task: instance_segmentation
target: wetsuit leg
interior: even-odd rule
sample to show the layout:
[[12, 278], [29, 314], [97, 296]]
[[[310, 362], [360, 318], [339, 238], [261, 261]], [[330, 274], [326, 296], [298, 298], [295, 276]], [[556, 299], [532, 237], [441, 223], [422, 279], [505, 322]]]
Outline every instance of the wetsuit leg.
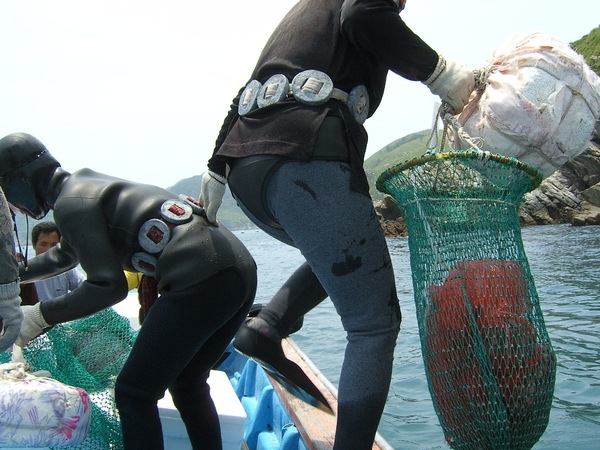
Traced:
[[378, 221], [370, 198], [350, 190], [350, 172], [347, 164], [336, 162], [313, 161], [309, 162], [290, 162], [282, 165], [273, 175], [267, 187], [267, 203], [272, 213], [304, 256], [334, 304], [347, 334], [348, 341], [339, 383], [338, 416], [335, 449], [370, 449], [374, 438], [387, 397], [391, 376], [394, 349], [401, 319], [392, 265], [384, 235]]
[[[264, 327], [257, 323], [255, 327], [271, 338], [277, 340], [288, 335], [293, 328], [302, 321], [305, 314], [327, 298], [327, 294], [308, 263], [303, 263], [276, 293], [266, 306], [256, 315], [267, 322], [268, 326]], [[234, 193], [239, 207], [257, 226], [271, 236], [288, 245], [295, 246], [292, 240], [283, 229], [272, 227], [259, 219], [242, 200], [245, 196]], [[253, 180], [260, 185], [260, 192], [254, 194], [262, 198], [263, 194], [262, 187], [267, 185], [273, 171], [269, 171], [268, 178], [264, 179], [259, 177]], [[234, 165], [231, 172], [239, 170], [246, 170], [246, 167], [241, 168]], [[237, 175], [238, 180], [243, 175], [247, 176], [251, 173]], [[261, 211], [260, 216], [264, 217], [266, 213]], [[269, 332], [264, 333], [268, 328]]]
[[309, 264], [305, 262], [300, 266], [279, 290], [264, 308], [260, 312], [257, 316], [265, 320], [275, 328], [279, 335], [283, 337], [288, 335], [293, 326], [307, 313], [328, 297], [320, 282], [312, 270]]
[[251, 296], [245, 295], [247, 289], [239, 275], [231, 270], [216, 275], [194, 287], [182, 292], [165, 292], [151, 307], [128, 359], [117, 379], [115, 390], [115, 398], [121, 419], [125, 449], [154, 450], [163, 448], [163, 437], [156, 402], [163, 396], [166, 389], [170, 388], [174, 402], [181, 414], [194, 449], [221, 449], [221, 440], [217, 414], [206, 382], [210, 370], [226, 348], [238, 328], [245, 318], [254, 298], [254, 291]]

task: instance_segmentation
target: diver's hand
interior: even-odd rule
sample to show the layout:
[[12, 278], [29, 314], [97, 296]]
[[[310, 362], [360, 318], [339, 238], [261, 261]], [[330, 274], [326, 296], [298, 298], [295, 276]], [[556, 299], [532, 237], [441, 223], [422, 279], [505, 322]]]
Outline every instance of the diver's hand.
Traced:
[[[0, 300], [0, 313], [1, 323], [0, 346], [0, 352], [3, 352], [9, 349], [15, 342], [19, 336], [19, 332], [22, 326], [23, 318], [23, 313], [21, 309], [21, 300], [18, 295], [14, 296], [11, 295], [11, 298]], [[10, 285], [2, 285], [0, 289], [12, 285], [13, 283], [8, 284]], [[18, 294], [18, 283], [15, 281], [16, 291]]]
[[208, 221], [216, 225], [216, 214], [222, 202], [226, 186], [226, 178], [212, 171], [208, 170], [202, 175], [201, 190], [199, 200], [200, 204], [204, 207]]
[[15, 343], [23, 349], [30, 341], [44, 332], [50, 326], [45, 320], [40, 309], [41, 303], [37, 303], [34, 305], [26, 305], [22, 306], [23, 313], [24, 317], [19, 336]]
[[475, 86], [475, 82], [474, 71], [462, 64], [451, 60], [447, 60], [440, 54], [436, 68], [429, 78], [423, 82], [430, 90], [434, 94], [439, 96], [442, 101], [447, 103], [455, 114], [459, 114], [465, 107]]

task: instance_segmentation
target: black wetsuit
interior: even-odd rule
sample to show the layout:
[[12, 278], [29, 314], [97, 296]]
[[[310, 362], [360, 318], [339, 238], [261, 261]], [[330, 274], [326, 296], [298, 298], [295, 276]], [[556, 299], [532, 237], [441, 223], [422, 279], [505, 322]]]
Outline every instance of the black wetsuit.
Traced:
[[[276, 74], [284, 74], [290, 81], [301, 71], [309, 69], [321, 70], [331, 78], [335, 87], [346, 92], [359, 85], [365, 85], [369, 94], [369, 117], [374, 114], [382, 99], [389, 70], [410, 80], [425, 80], [435, 69], [439, 55], [432, 49], [404, 23], [398, 14], [398, 6], [391, 0], [300, 0], [289, 12], [274, 31], [264, 48], [250, 78], [263, 83]], [[353, 120], [344, 104], [335, 98], [320, 106], [306, 106], [291, 99], [254, 111], [241, 119], [237, 114], [239, 95], [234, 100], [217, 140], [214, 156], [209, 163], [209, 169], [225, 176], [225, 164], [232, 158], [261, 154], [275, 154], [302, 160], [311, 160], [319, 129], [326, 116], [342, 117], [356, 154], [349, 156], [361, 167], [367, 141], [363, 126]]]
[[168, 242], [160, 252], [151, 254], [142, 248], [138, 235], [143, 224], [150, 219], [163, 219], [160, 206], [167, 200], [178, 200], [177, 196], [161, 188], [126, 181], [84, 169], [70, 175], [58, 168], [50, 181], [48, 198], [54, 197], [54, 218], [62, 234], [60, 245], [30, 260], [26, 271], [21, 272], [22, 281], [29, 281], [59, 273], [79, 263], [87, 275], [86, 281], [72, 292], [42, 304], [41, 311], [48, 324], [55, 324], [83, 317], [113, 305], [125, 298], [128, 291], [124, 270], [138, 271], [132, 262], [136, 253], [150, 254], [155, 260], [154, 268], [160, 295], [145, 319], [134, 347], [117, 380], [115, 394], [121, 418], [125, 449], [161, 449], [163, 445], [162, 434], [156, 402], [169, 389], [185, 423], [194, 449], [220, 449], [221, 443], [218, 419], [206, 382], [211, 368], [219, 358], [246, 316], [254, 298], [256, 286], [256, 268], [254, 260], [240, 241], [222, 225], [217, 227], [208, 224], [202, 215], [194, 214], [187, 223], [171, 226]]

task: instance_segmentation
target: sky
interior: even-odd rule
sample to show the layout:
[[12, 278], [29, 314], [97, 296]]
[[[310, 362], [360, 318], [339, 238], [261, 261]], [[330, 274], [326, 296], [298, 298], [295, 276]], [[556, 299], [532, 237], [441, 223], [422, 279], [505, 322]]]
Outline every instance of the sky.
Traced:
[[[118, 177], [168, 188], [180, 180], [202, 174], [214, 148], [214, 143], [233, 97], [248, 79], [265, 42], [274, 28], [297, 0], [219, 0], [210, 2], [193, 0], [0, 0], [0, 137], [15, 132], [26, 132], [40, 139], [67, 171], [72, 172], [85, 167]], [[515, 33], [545, 32], [564, 42], [573, 42], [600, 25], [600, 2], [596, 0], [502, 0], [408, 0], [401, 16], [411, 29], [440, 54], [475, 68], [482, 67], [489, 56]], [[368, 157], [392, 141], [411, 133], [431, 128], [436, 97], [421, 83], [408, 81], [390, 72], [383, 102], [375, 114], [364, 124], [369, 134]]]

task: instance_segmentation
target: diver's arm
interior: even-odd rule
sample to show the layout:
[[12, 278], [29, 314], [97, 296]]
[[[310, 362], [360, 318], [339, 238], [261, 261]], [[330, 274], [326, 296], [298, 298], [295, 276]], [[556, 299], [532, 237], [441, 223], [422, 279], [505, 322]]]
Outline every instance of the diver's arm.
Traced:
[[63, 273], [77, 266], [78, 262], [77, 258], [68, 245], [61, 243], [45, 252], [27, 261], [26, 265], [22, 263], [19, 267], [19, 275], [21, 283], [28, 283], [52, 277]]
[[383, 64], [397, 74], [410, 80], [424, 81], [435, 71], [438, 60], [438, 54], [406, 25], [398, 13], [398, 7], [390, 0], [346, 0], [342, 6], [340, 19], [342, 32], [355, 46], [372, 54]]
[[220, 130], [215, 143], [215, 147], [211, 158], [208, 163], [209, 170], [225, 178], [227, 158], [216, 154], [223, 143], [233, 124], [238, 117], [238, 107], [241, 95], [245, 88], [245, 86], [240, 89], [240, 90], [234, 99], [226, 116]]
[[[61, 218], [69, 220], [63, 220], [61, 227], [63, 237], [71, 246], [87, 276], [86, 280], [79, 287], [63, 296], [42, 303], [41, 310], [44, 320], [51, 325], [85, 317], [114, 305], [124, 299], [128, 292], [127, 281], [120, 262], [111, 242], [106, 224], [106, 220], [100, 208], [88, 208], [82, 213], [83, 208], [75, 209], [64, 200], [61, 206]], [[78, 217], [68, 217], [72, 214]]]

